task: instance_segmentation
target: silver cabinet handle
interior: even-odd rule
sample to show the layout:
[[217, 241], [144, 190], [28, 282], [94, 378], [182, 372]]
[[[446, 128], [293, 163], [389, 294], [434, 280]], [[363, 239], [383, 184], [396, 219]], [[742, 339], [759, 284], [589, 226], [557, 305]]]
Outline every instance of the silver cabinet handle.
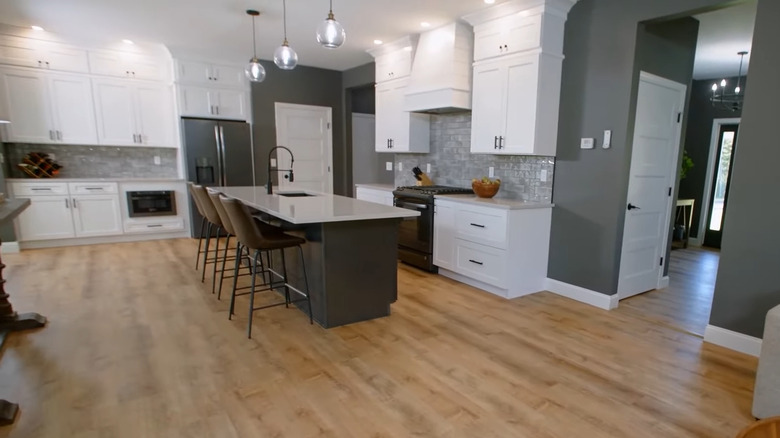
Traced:
[[60, 130], [56, 130], [56, 134], [57, 140], [62, 140], [62, 134]]
[[218, 105], [215, 106], [216, 110], [216, 114], [218, 115], [220, 114], [219, 107]]
[[504, 138], [503, 136], [499, 136], [499, 149], [503, 149], [504, 147]]
[[498, 149], [498, 136], [495, 136], [494, 139], [494, 149]]
[[48, 69], [49, 67], [50, 63], [47, 61], [46, 60], [45, 64]]
[[69, 199], [67, 198], [65, 198], [66, 209], [69, 209], [70, 207], [69, 203]]
[[214, 112], [214, 106], [212, 105], [210, 105], [210, 111], [209, 109], [210, 114], [212, 114], [213, 116]]
[[143, 144], [144, 141], [143, 136], [143, 135], [139, 133], [138, 136], [138, 142], [139, 144]]
[[137, 134], [133, 134], [133, 143], [137, 143]]
[[52, 189], [48, 187], [43, 187], [45, 188], [31, 188], [32, 191], [51, 191]]
[[156, 228], [161, 227], [164, 225], [160, 224], [150, 224], [145, 227], [150, 228]]
[[54, 140], [54, 137], [53, 130], [49, 130], [49, 134], [50, 140]]
[[41, 66], [42, 68], [42, 61], [39, 60], [37, 61], [39, 69]]
[[76, 207], [77, 209], [77, 202], [75, 198], [72, 201], [74, 210]]

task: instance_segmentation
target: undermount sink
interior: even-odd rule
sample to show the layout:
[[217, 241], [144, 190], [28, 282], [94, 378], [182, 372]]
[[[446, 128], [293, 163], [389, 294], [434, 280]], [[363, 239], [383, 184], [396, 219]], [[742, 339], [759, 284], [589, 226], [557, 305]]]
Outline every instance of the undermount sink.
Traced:
[[281, 193], [276, 193], [280, 196], [289, 197], [307, 197], [318, 196], [316, 195], [310, 194], [303, 192], [283, 192]]

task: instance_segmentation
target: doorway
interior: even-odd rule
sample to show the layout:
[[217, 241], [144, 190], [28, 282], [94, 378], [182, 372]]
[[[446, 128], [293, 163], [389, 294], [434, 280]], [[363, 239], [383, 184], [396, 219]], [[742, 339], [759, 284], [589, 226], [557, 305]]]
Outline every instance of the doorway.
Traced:
[[712, 248], [720, 248], [728, 197], [729, 186], [731, 179], [731, 171], [736, 150], [739, 123], [715, 125], [718, 130], [717, 135], [712, 135], [715, 142], [714, 153], [715, 160], [711, 160], [708, 171], [710, 175], [708, 212], [705, 224], [703, 245]]
[[[292, 184], [298, 189], [307, 189], [324, 193], [333, 193], [332, 156], [332, 108], [328, 107], [303, 105], [275, 102], [276, 137], [279, 145], [289, 148], [294, 156], [294, 164], [289, 153], [277, 153], [276, 169], [280, 169], [277, 173], [279, 189], [291, 188]], [[285, 170], [294, 168], [294, 183], [289, 180], [290, 174]]]

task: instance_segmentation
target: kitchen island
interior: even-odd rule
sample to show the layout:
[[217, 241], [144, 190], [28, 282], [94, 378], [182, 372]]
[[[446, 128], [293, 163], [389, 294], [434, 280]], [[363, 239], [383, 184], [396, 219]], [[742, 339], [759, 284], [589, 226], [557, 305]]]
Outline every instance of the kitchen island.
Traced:
[[[398, 225], [402, 219], [418, 216], [418, 212], [378, 204], [341, 196], [308, 191], [290, 190], [267, 195], [265, 187], [223, 187], [219, 190], [226, 195], [240, 200], [250, 207], [279, 221], [287, 233], [300, 235], [308, 241], [303, 247], [311, 298], [313, 319], [324, 327], [329, 328], [390, 315], [390, 304], [397, 299], [397, 283]], [[299, 259], [291, 254], [287, 259], [289, 283], [304, 291], [304, 281]], [[298, 303], [305, 312], [306, 303]]]

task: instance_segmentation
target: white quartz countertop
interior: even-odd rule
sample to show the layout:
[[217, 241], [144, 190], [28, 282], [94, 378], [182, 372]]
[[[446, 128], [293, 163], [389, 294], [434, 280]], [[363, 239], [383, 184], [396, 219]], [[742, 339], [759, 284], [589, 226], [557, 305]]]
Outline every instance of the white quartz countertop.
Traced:
[[[286, 189], [274, 190], [274, 194], [268, 195], [265, 187], [223, 187], [219, 190], [227, 196], [241, 200], [247, 205], [260, 211], [294, 224], [303, 224], [381, 219], [403, 218], [420, 216], [420, 212], [378, 204], [347, 197], [304, 190]], [[287, 192], [308, 193], [315, 196], [297, 197], [286, 197], [279, 194]]]
[[358, 183], [360, 184], [355, 184], [355, 187], [360, 187], [391, 192], [397, 188], [392, 184], [382, 184], [362, 183]]
[[554, 207], [554, 204], [548, 202], [526, 201], [509, 199], [493, 198], [480, 198], [475, 195], [462, 195], [436, 195], [435, 198], [462, 203], [471, 204], [481, 206], [505, 209], [509, 210], [539, 208], [550, 208]]
[[42, 182], [46, 183], [55, 182], [62, 182], [66, 183], [71, 182], [149, 182], [186, 182], [186, 179], [176, 178], [43, 178], [39, 179], [33, 178], [7, 178], [6, 181], [11, 182]]

